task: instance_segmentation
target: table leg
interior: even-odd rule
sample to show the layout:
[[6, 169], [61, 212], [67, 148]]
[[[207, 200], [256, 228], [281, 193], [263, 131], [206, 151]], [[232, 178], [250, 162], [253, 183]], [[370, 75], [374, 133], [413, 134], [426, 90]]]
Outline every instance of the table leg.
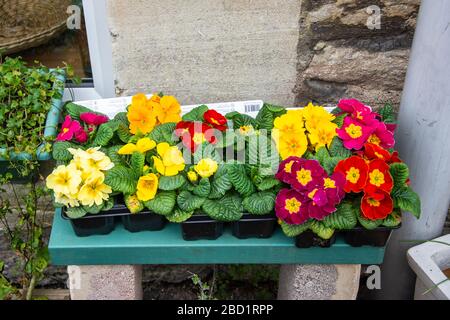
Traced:
[[73, 265], [68, 267], [70, 295], [72, 300], [141, 300], [143, 295], [142, 284], [142, 265], [107, 265], [77, 266]]
[[280, 272], [278, 298], [280, 300], [352, 300], [356, 299], [359, 287], [359, 282], [361, 270], [361, 265], [356, 264], [354, 265], [282, 265]]

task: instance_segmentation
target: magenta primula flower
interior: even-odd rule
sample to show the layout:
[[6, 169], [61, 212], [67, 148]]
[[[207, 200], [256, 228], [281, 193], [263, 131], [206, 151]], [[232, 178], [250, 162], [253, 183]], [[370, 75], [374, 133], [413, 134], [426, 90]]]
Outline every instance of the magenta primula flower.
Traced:
[[307, 197], [309, 200], [307, 203], [309, 217], [319, 220], [323, 220], [327, 216], [336, 211], [336, 207], [341, 201], [345, 196], [344, 186], [346, 181], [344, 176], [341, 172], [336, 172], [330, 177], [325, 177], [321, 186], [312, 190], [312, 191], [308, 193]]
[[87, 112], [85, 113], [81, 113], [80, 116], [80, 120], [89, 125], [99, 126], [100, 125], [109, 121], [109, 119], [107, 116], [103, 115], [96, 114], [94, 113]]
[[309, 218], [307, 210], [307, 202], [302, 195], [298, 192], [294, 190], [290, 189], [282, 189], [278, 194], [276, 199], [275, 206], [275, 211], [278, 218], [285, 222], [289, 224], [296, 224], [296, 225], [305, 223]]
[[378, 121], [375, 122], [373, 126], [375, 129], [372, 134], [368, 137], [367, 142], [374, 144], [381, 147], [385, 149], [389, 149], [393, 147], [395, 145], [395, 141], [393, 132], [388, 129], [385, 123]]
[[306, 160], [299, 157], [293, 156], [291, 156], [281, 162], [279, 166], [278, 171], [275, 176], [277, 179], [285, 183], [290, 184], [293, 177], [292, 172], [292, 168], [294, 163], [302, 163], [306, 161]]
[[88, 133], [87, 135], [86, 131], [82, 128], [81, 127], [79, 131], [75, 133], [75, 137], [76, 141], [80, 143], [84, 143], [87, 142], [88, 138]]
[[309, 191], [313, 189], [321, 184], [326, 173], [325, 171], [317, 160], [302, 160], [304, 161], [294, 162], [292, 165], [290, 184], [294, 189], [300, 192], [305, 191]]
[[344, 147], [351, 150], [360, 150], [371, 134], [375, 131], [376, 127], [370, 126], [365, 125], [356, 119], [349, 116], [344, 118], [344, 122], [341, 128], [336, 130], [339, 138], [343, 140]]
[[340, 100], [337, 106], [343, 111], [351, 115], [355, 119], [366, 125], [370, 125], [375, 119], [376, 115], [369, 106], [364, 105], [363, 103], [355, 99], [344, 99]]
[[68, 141], [73, 139], [74, 135], [83, 129], [78, 121], [74, 120], [73, 121], [69, 115], [68, 114], [65, 118], [64, 122], [63, 122], [61, 130], [56, 139], [56, 141]]

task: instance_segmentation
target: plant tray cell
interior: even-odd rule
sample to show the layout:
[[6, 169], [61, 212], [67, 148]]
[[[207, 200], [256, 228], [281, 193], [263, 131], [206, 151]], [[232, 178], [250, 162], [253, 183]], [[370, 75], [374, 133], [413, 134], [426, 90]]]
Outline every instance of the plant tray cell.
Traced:
[[158, 231], [163, 229], [166, 223], [166, 219], [162, 216], [149, 211], [141, 212], [135, 214], [128, 214], [122, 216], [122, 222], [126, 230], [131, 232], [152, 231]]
[[336, 237], [336, 233], [329, 239], [326, 240], [319, 237], [314, 233], [313, 232], [308, 230], [308, 231], [304, 232], [301, 234], [295, 237], [295, 243], [296, 247], [301, 248], [318, 247], [322, 247], [327, 248], [333, 245], [335, 241]]
[[214, 240], [220, 237], [223, 233], [223, 227], [224, 223], [222, 222], [211, 219], [209, 216], [201, 214], [196, 214], [186, 221], [181, 224], [182, 236], [184, 240]]
[[388, 241], [393, 230], [400, 228], [400, 224], [399, 226], [393, 228], [385, 227], [379, 227], [373, 230], [368, 230], [361, 227], [357, 227], [353, 229], [344, 232], [344, 238], [346, 243], [354, 247], [358, 247], [366, 245], [380, 247], [384, 247]]
[[232, 232], [234, 236], [241, 239], [254, 238], [269, 238], [273, 235], [277, 222], [276, 216], [270, 214], [261, 216], [248, 214], [244, 214], [242, 218], [238, 221], [232, 222]]
[[85, 237], [95, 235], [103, 235], [111, 233], [115, 227], [115, 220], [116, 216], [112, 214], [100, 214], [96, 215], [92, 214], [89, 214], [81, 218], [76, 219], [72, 219], [67, 216], [64, 209], [62, 211], [62, 217], [65, 219], [70, 221], [73, 229], [76, 235], [80, 237]]

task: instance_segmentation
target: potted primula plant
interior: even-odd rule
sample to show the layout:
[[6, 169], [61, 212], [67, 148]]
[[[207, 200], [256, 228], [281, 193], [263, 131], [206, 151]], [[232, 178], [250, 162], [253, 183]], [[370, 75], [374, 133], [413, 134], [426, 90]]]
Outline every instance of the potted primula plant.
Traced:
[[273, 135], [277, 137], [276, 142], [283, 160], [276, 176], [286, 186], [279, 193], [276, 200], [276, 212], [283, 230], [288, 236], [295, 237], [297, 246], [306, 247], [313, 245], [329, 246], [333, 243], [335, 231], [344, 231], [345, 239], [351, 246], [369, 245], [384, 246], [393, 228], [400, 227], [402, 210], [410, 212], [418, 218], [420, 214], [420, 199], [409, 186], [409, 173], [407, 165], [400, 160], [396, 151], [392, 150], [394, 143], [393, 132], [395, 128], [393, 112], [391, 107], [387, 105], [377, 113], [357, 100], [340, 100], [337, 108], [330, 113], [320, 106], [308, 105], [305, 109], [290, 110], [284, 115], [275, 119]]
[[[66, 68], [58, 69], [50, 69], [41, 65], [29, 66], [20, 58], [7, 58], [2, 62], [0, 58], [0, 173], [9, 172], [13, 174], [13, 181], [25, 180], [17, 173], [19, 168], [13, 168], [21, 162], [31, 160], [44, 161], [51, 160], [51, 145], [56, 134], [57, 127], [61, 112], [62, 99], [65, 83]], [[35, 145], [39, 145], [36, 150]]]

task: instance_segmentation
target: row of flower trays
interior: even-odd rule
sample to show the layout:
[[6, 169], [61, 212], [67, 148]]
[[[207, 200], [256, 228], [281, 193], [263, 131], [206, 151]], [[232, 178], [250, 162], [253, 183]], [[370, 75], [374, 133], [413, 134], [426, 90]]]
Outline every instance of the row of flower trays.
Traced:
[[118, 113], [111, 120], [105, 115], [73, 103], [66, 104], [66, 116], [53, 148], [53, 156], [58, 165], [47, 179], [47, 187], [53, 190], [55, 206], [62, 208], [63, 217], [71, 221], [75, 233], [79, 236], [110, 233], [119, 219], [129, 232], [154, 231], [163, 229], [167, 221], [181, 224], [182, 235], [185, 240], [216, 239], [221, 235], [225, 223], [231, 224], [234, 235], [239, 238], [270, 237], [279, 224], [286, 236], [295, 237], [297, 247], [330, 246], [338, 232], [344, 233], [346, 241], [353, 246], [365, 245], [384, 246], [392, 230], [401, 226], [401, 211], [408, 211], [418, 218], [420, 214], [420, 199], [409, 186], [409, 169], [393, 149], [395, 122], [392, 108], [388, 105], [376, 113], [369, 107], [356, 100], [343, 100], [329, 113], [325, 108], [311, 104], [301, 109], [286, 109], [282, 107], [264, 104], [255, 118], [235, 111], [223, 115], [205, 105], [198, 106], [182, 116], [180, 104], [173, 96], [137, 94], [126, 111]]

